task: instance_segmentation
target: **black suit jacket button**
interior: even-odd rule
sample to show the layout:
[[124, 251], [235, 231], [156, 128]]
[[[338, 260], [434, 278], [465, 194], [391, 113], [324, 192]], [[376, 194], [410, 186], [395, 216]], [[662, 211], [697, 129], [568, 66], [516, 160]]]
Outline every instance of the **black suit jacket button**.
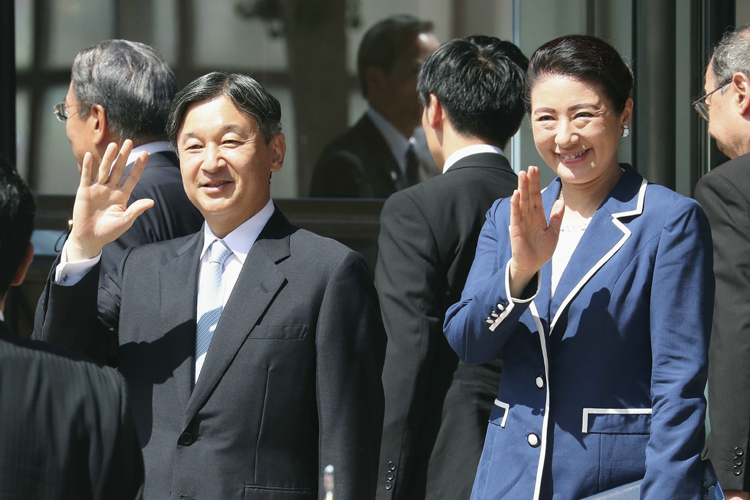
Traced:
[[391, 481], [386, 481], [385, 485], [385, 489], [387, 490], [391, 490], [393, 486], [393, 485]]
[[395, 471], [397, 467], [392, 461], [389, 461], [388, 466], [388, 470], [391, 471]]
[[181, 434], [179, 439], [180, 443], [184, 445], [188, 445], [192, 443], [193, 439], [192, 435], [188, 432], [185, 432]]
[[734, 451], [737, 456], [742, 456], [744, 455], [744, 451], [742, 448], [736, 447]]
[[527, 440], [529, 445], [534, 448], [535, 448], [541, 445], [541, 441], [538, 435], [534, 433], [531, 433], [527, 435]]
[[386, 479], [389, 481], [393, 481], [395, 478], [395, 476], [392, 471], [391, 473], [389, 470], [386, 475]]
[[743, 459], [740, 457], [736, 457], [734, 460], [734, 464], [735, 466], [739, 466], [743, 465]]
[[742, 471], [740, 467], [734, 467], [733, 471], [734, 475], [738, 476], [742, 474]]

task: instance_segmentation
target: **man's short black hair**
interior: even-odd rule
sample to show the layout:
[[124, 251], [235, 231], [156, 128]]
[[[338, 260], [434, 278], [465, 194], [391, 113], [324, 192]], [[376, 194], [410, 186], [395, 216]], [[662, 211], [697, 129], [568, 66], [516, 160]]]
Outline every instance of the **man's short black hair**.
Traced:
[[367, 67], [373, 66], [381, 69], [386, 73], [390, 72], [394, 62], [403, 51], [421, 34], [432, 33], [434, 28], [432, 21], [424, 21], [410, 15], [401, 14], [389, 17], [380, 21], [371, 27], [365, 34], [359, 46], [357, 64], [358, 76], [363, 96], [367, 98], [368, 90], [366, 75]]
[[4, 297], [12, 281], [26, 254], [33, 230], [35, 211], [35, 201], [28, 186], [5, 158], [0, 153], [0, 297]]
[[525, 75], [529, 61], [513, 43], [492, 37], [477, 35], [462, 39], [458, 39], [447, 42], [430, 55], [421, 68], [417, 89], [424, 106], [429, 106], [430, 94], [434, 94], [441, 105], [456, 132], [465, 137], [478, 138], [502, 148], [513, 135], [522, 121], [525, 110], [524, 95]]
[[281, 108], [278, 100], [274, 97], [254, 79], [246, 75], [221, 72], [213, 72], [195, 79], [191, 82], [174, 97], [167, 122], [167, 134], [172, 147], [177, 149], [178, 132], [182, 125], [188, 109], [192, 104], [206, 102], [224, 96], [231, 100], [238, 110], [254, 120], [263, 136], [266, 145], [281, 132]]

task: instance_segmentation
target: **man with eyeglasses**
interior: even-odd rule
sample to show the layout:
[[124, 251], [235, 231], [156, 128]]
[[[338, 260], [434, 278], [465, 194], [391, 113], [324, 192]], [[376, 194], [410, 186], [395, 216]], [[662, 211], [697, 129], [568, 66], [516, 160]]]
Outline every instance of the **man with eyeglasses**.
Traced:
[[748, 359], [750, 348], [750, 76], [750, 27], [746, 26], [724, 36], [715, 49], [705, 75], [705, 95], [693, 104], [696, 110], [708, 123], [709, 134], [716, 140], [717, 146], [731, 159], [702, 177], [696, 186], [695, 197], [703, 207], [711, 225], [713, 239], [716, 286], [714, 317], [709, 354], [708, 393], [711, 430], [706, 442], [707, 452], [715, 468], [728, 500], [750, 499], [750, 476], [747, 472], [747, 455], [750, 451], [750, 363]]
[[136, 220], [132, 227], [119, 238], [104, 247], [101, 263], [100, 284], [104, 282], [104, 276], [117, 265], [123, 251], [131, 247], [191, 234], [199, 230], [203, 222], [201, 214], [188, 199], [182, 184], [178, 159], [167, 140], [165, 128], [170, 107], [177, 90], [174, 74], [160, 55], [151, 47], [141, 43], [124, 40], [106, 40], [79, 53], [75, 58], [71, 72], [71, 82], [65, 101], [55, 106], [54, 113], [66, 126], [66, 132], [80, 171], [85, 152], [91, 153], [95, 165], [99, 164], [109, 143], [114, 142], [120, 147], [126, 139], [132, 140], [135, 146], [127, 162], [129, 170], [142, 150], [149, 154], [148, 163], [128, 203], [145, 198], [154, 200], [154, 206]]

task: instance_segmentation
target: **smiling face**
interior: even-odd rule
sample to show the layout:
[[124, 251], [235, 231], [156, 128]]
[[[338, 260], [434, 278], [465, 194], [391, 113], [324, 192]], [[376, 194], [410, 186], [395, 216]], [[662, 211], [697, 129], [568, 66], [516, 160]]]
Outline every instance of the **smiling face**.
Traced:
[[254, 119], [240, 111], [225, 95], [211, 100], [193, 103], [188, 109], [177, 135], [177, 146], [184, 187], [189, 199], [201, 212], [212, 231], [221, 239], [262, 209], [270, 199], [270, 174], [282, 168], [286, 148], [283, 134], [276, 135], [267, 146]]
[[617, 157], [617, 149], [624, 125], [629, 124], [632, 112], [632, 100], [628, 99], [624, 110], [620, 115], [615, 111], [608, 97], [595, 85], [568, 76], [556, 75], [542, 75], [531, 90], [531, 120], [534, 138], [537, 149], [544, 160], [561, 179], [563, 183], [583, 187], [609, 182], [620, 173]]

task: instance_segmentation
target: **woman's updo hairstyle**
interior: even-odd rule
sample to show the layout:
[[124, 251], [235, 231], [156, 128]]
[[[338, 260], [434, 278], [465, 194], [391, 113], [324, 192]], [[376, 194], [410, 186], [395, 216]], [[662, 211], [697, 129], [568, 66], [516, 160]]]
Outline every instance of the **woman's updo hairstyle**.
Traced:
[[525, 91], [527, 107], [530, 111], [531, 99], [531, 91], [540, 78], [552, 75], [567, 76], [598, 85], [609, 99], [615, 111], [619, 114], [623, 111], [627, 100], [630, 96], [633, 84], [633, 74], [618, 52], [610, 45], [597, 37], [588, 35], [566, 35], [546, 43], [535, 51], [528, 66]]

